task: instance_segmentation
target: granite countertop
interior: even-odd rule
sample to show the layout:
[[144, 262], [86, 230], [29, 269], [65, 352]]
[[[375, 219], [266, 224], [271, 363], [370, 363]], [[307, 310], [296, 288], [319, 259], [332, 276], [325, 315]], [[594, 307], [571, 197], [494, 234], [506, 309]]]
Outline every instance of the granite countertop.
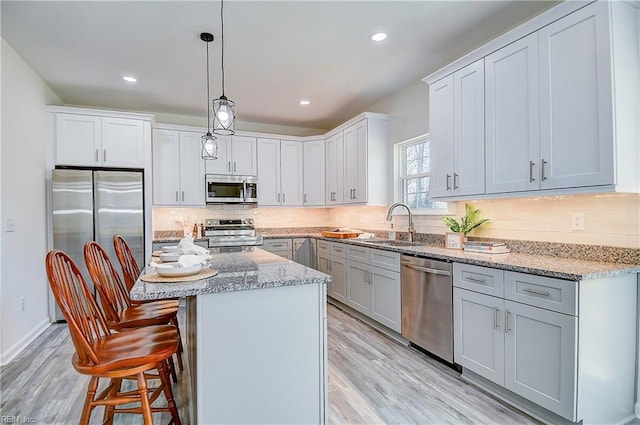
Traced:
[[419, 244], [406, 246], [389, 246], [381, 245], [379, 240], [359, 239], [355, 238], [346, 239], [327, 238], [318, 233], [306, 234], [294, 234], [284, 233], [278, 234], [263, 235], [265, 239], [275, 238], [308, 237], [329, 241], [356, 245], [397, 252], [403, 254], [421, 256], [437, 259], [526, 273], [574, 281], [593, 279], [632, 273], [640, 273], [640, 265], [635, 265], [607, 262], [590, 261], [550, 256], [518, 253], [494, 254], [471, 253], [461, 250], [447, 249], [438, 245]]
[[198, 295], [290, 286], [309, 284], [323, 284], [331, 281], [331, 276], [325, 274], [257, 248], [250, 251], [238, 252], [218, 253], [212, 254], [211, 267], [219, 271], [217, 275], [212, 277], [190, 282], [166, 283], [152, 283], [138, 280], [130, 292], [131, 300], [150, 300], [166, 298], [177, 298]]
[[380, 240], [360, 239], [340, 239], [323, 237], [321, 233], [300, 232], [296, 233], [289, 232], [261, 234], [264, 239], [295, 238], [303, 238], [307, 237], [334, 242], [356, 245], [397, 252], [403, 254], [420, 256], [437, 259], [532, 274], [574, 281], [593, 279], [640, 272], [640, 264], [627, 264], [601, 261], [591, 261], [547, 255], [541, 255], [521, 253], [493, 254], [469, 253], [461, 250], [447, 249], [440, 245], [433, 245], [421, 243], [407, 246], [387, 246], [379, 244]]

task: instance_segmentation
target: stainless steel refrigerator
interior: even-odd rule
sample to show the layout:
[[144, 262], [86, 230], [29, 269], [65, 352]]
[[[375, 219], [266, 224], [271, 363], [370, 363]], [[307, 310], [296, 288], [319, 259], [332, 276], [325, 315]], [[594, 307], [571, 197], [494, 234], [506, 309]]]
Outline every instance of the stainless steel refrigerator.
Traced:
[[[57, 168], [52, 171], [52, 211], [53, 247], [62, 250], [71, 256], [82, 271], [86, 281], [92, 289], [93, 284], [86, 268], [83, 252], [84, 244], [92, 240], [98, 242], [107, 252], [117, 270], [121, 271], [115, 252], [112, 239], [115, 234], [122, 235], [129, 245], [138, 264], [144, 264], [144, 201], [143, 172], [134, 170], [103, 170], [68, 168]], [[62, 313], [56, 305], [55, 320], [64, 320]]]

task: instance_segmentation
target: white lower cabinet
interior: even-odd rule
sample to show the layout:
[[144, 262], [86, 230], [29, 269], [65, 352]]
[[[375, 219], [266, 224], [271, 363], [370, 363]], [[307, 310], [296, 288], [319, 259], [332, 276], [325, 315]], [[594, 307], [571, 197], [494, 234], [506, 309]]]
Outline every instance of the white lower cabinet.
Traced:
[[347, 299], [346, 304], [361, 313], [397, 332], [401, 332], [401, 291], [400, 268], [400, 255], [399, 253], [348, 245], [347, 250]]
[[340, 252], [331, 251], [332, 243], [327, 241], [317, 240], [317, 260], [318, 270], [324, 273], [331, 275], [333, 279], [327, 286], [327, 295], [341, 302], [346, 304], [347, 300], [347, 264], [343, 249], [341, 254]]
[[317, 269], [316, 260], [316, 240], [311, 238], [293, 238], [293, 261], [311, 268]]
[[578, 282], [469, 265], [454, 263], [454, 362], [464, 367], [463, 376], [469, 371], [496, 384], [496, 392], [512, 400], [511, 392], [534, 404], [525, 406], [546, 421], [559, 422], [558, 416], [572, 422], [595, 423], [618, 423], [633, 413], [635, 396], [633, 371], [636, 353], [637, 275], [597, 278]]
[[293, 243], [291, 238], [280, 238], [278, 239], [267, 239], [263, 241], [262, 249], [285, 258], [289, 260], [293, 260]]

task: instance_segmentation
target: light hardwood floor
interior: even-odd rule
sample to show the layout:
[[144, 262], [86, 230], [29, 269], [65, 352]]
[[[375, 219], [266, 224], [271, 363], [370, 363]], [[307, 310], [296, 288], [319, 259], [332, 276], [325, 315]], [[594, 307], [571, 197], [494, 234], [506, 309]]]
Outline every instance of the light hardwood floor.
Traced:
[[[329, 424], [532, 424], [539, 422], [461, 380], [454, 371], [416, 350], [398, 344], [353, 317], [330, 305], [328, 309], [329, 381], [329, 406], [327, 418]], [[76, 372], [69, 363], [74, 350], [65, 324], [53, 324], [13, 361], [0, 369], [0, 415], [33, 418], [36, 424], [76, 424], [80, 416], [88, 379]], [[187, 408], [187, 374], [182, 378], [174, 390], [183, 423], [190, 423]], [[133, 415], [117, 415], [116, 424], [141, 423], [141, 417]], [[99, 407], [92, 416], [92, 424], [101, 422], [102, 413]], [[155, 417], [158, 424], [170, 421], [166, 413]]]

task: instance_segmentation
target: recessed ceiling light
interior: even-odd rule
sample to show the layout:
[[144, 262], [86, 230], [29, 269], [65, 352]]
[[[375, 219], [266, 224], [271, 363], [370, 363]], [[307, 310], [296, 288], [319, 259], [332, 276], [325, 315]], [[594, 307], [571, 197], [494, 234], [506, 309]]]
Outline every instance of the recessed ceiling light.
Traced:
[[372, 34], [369, 37], [372, 42], [381, 42], [387, 39], [387, 34], [383, 32], [380, 32]]
[[128, 76], [126, 75], [122, 77], [123, 80], [129, 83], [133, 83], [137, 82], [137, 78], [133, 76]]
[[310, 101], [307, 99], [303, 99], [299, 101], [299, 104], [304, 106], [309, 105], [310, 105]]

